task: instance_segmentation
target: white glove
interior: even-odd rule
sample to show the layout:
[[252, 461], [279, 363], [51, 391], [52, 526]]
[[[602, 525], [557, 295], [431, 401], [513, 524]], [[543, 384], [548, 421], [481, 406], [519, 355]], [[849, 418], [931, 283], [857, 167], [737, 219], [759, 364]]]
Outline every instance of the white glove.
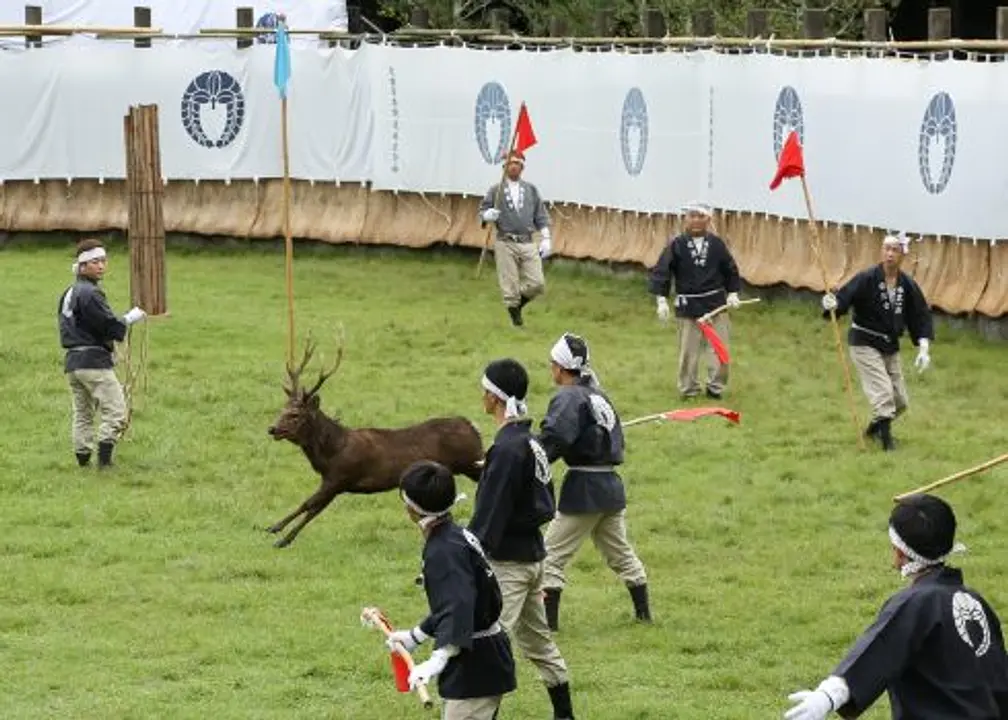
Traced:
[[738, 308], [740, 305], [740, 300], [737, 293], [732, 292], [727, 295], [727, 299], [726, 303], [729, 308]]
[[551, 240], [548, 235], [544, 235], [540, 243], [539, 248], [539, 253], [541, 258], [544, 259], [548, 257], [551, 253]]
[[127, 325], [131, 325], [143, 319], [147, 315], [145, 311], [138, 307], [134, 307], [124, 315], [124, 321]]
[[929, 340], [925, 338], [921, 338], [919, 341], [919, 347], [917, 357], [915, 358], [914, 365], [919, 374], [928, 368], [930, 364], [929, 345]]
[[833, 293], [828, 293], [823, 296], [822, 301], [822, 306], [824, 310], [828, 312], [837, 309], [837, 302], [836, 297]]
[[393, 632], [386, 640], [386, 644], [390, 650], [394, 650], [397, 643], [401, 645], [406, 651], [411, 653], [421, 644], [429, 638], [418, 626], [410, 630], [402, 630]]
[[670, 310], [668, 302], [666, 298], [662, 296], [657, 296], [657, 313], [658, 317], [662, 322], [666, 322], [668, 319], [670, 314]]
[[444, 670], [449, 660], [458, 651], [449, 645], [435, 650], [427, 661], [413, 667], [408, 678], [409, 686], [410, 690], [414, 690], [417, 686], [427, 684]]
[[489, 223], [496, 222], [500, 215], [500, 210], [496, 208], [491, 207], [484, 211], [481, 215], [483, 221]]
[[785, 720], [824, 720], [830, 713], [846, 704], [849, 698], [849, 689], [846, 683], [842, 678], [835, 676], [830, 676], [820, 683], [815, 691], [802, 690], [788, 695], [788, 701], [798, 704], [786, 712], [784, 716]]

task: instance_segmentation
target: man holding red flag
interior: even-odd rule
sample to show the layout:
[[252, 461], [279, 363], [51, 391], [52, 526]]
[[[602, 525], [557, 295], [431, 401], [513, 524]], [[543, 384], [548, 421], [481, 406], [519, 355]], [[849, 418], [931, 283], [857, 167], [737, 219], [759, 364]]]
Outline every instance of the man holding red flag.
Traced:
[[[496, 223], [494, 254], [500, 291], [514, 326], [523, 325], [522, 310], [527, 304], [546, 290], [542, 262], [551, 252], [551, 237], [548, 214], [537, 187], [521, 178], [525, 163], [524, 151], [537, 143], [524, 102], [520, 112], [510, 152], [507, 157], [501, 183], [493, 185], [487, 192], [479, 208], [481, 224]], [[542, 235], [538, 250], [533, 242], [533, 234], [537, 230]]]
[[[727, 386], [728, 365], [721, 362], [699, 326], [697, 319], [723, 305], [733, 308], [738, 307], [741, 280], [737, 265], [725, 242], [710, 230], [711, 210], [706, 204], [694, 203], [686, 207], [686, 231], [673, 238], [665, 247], [649, 276], [648, 291], [657, 298], [657, 313], [662, 322], [668, 321], [669, 313], [668, 297], [674, 280], [676, 293], [675, 312], [678, 322], [679, 348], [678, 389], [683, 398], [695, 397], [700, 391], [697, 375], [700, 356], [706, 346], [708, 376], [706, 390], [707, 397], [719, 399]], [[727, 313], [721, 313], [710, 320], [723, 345], [727, 343], [730, 325]]]

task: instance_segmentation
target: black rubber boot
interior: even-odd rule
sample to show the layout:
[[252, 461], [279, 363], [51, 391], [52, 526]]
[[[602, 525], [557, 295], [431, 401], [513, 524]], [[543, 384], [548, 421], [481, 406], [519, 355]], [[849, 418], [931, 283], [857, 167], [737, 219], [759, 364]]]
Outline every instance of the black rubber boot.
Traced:
[[547, 588], [544, 592], [544, 602], [548, 626], [552, 632], [558, 632], [558, 618], [561, 589], [557, 588]]
[[553, 720], [574, 720], [574, 715], [570, 695], [570, 690], [569, 683], [565, 683], [547, 688], [548, 693], [553, 707]]
[[526, 305], [532, 301], [532, 298], [521, 295], [520, 298], [519, 309], [523, 309]]
[[877, 432], [882, 444], [883, 450], [887, 451], [891, 451], [895, 449], [895, 443], [891, 434], [891, 419], [885, 418], [878, 421], [878, 428]]
[[866, 428], [865, 432], [865, 436], [869, 438], [877, 439], [878, 437], [879, 424], [880, 420], [877, 417], [870, 422]]
[[76, 457], [79, 467], [85, 467], [90, 464], [91, 456], [91, 451], [85, 451], [83, 452], [77, 452]]
[[523, 326], [523, 320], [520, 307], [508, 307], [508, 312], [511, 318], [512, 324], [515, 326]]
[[627, 586], [632, 599], [634, 607], [636, 619], [640, 621], [649, 623], [652, 621], [649, 606], [648, 592], [647, 583], [634, 586]]
[[112, 466], [112, 458], [114, 447], [114, 443], [109, 441], [104, 441], [99, 443], [98, 454], [98, 465], [100, 469], [104, 468], [108, 468]]

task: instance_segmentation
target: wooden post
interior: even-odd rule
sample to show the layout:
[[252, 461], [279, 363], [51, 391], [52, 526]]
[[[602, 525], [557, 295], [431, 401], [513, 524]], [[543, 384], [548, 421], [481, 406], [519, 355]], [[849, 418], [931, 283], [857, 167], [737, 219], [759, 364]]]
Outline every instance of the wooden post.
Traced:
[[[43, 25], [42, 14], [42, 6], [26, 5], [24, 13], [25, 21], [25, 25]], [[42, 36], [37, 35], [25, 36], [25, 45], [30, 48], [34, 47], [38, 48], [42, 47]]]
[[768, 11], [765, 9], [751, 9], [747, 12], [746, 29], [746, 36], [750, 38], [765, 38], [769, 37], [768, 28]]
[[928, 39], [932, 41], [941, 40], [947, 40], [951, 38], [952, 21], [951, 8], [930, 8], [928, 11]]
[[594, 24], [595, 34], [598, 37], [611, 37], [613, 30], [614, 14], [612, 8], [603, 8], [597, 10], [595, 14]]
[[692, 15], [692, 35], [695, 37], [712, 37], [716, 34], [715, 27], [715, 16], [713, 11], [709, 9], [703, 9], [695, 11]]
[[[134, 27], [142, 27], [151, 28], [151, 11], [149, 7], [135, 6], [133, 9], [133, 23]], [[152, 45], [152, 40], [149, 38], [141, 38], [139, 37], [134, 39], [134, 48], [150, 48]]]
[[806, 8], [803, 13], [803, 38], [808, 39], [822, 39], [826, 37], [826, 21], [827, 19], [826, 10], [818, 8]]
[[130, 292], [132, 304], [141, 307], [151, 316], [164, 315], [167, 311], [165, 286], [166, 278], [164, 261], [165, 243], [163, 208], [163, 183], [161, 167], [157, 105], [131, 106], [124, 120], [124, 134], [126, 154], [126, 188], [128, 200], [128, 242], [130, 257]]
[[410, 25], [413, 27], [426, 29], [430, 27], [429, 10], [425, 7], [417, 6], [412, 9], [410, 20]]
[[353, 2], [347, 1], [348, 34], [362, 34], [364, 31], [364, 24], [362, 18], [362, 10], [359, 2]]
[[864, 10], [864, 40], [871, 42], [885, 42], [887, 39], [887, 16], [885, 8], [872, 8]]
[[645, 36], [651, 38], [661, 38], [665, 36], [667, 31], [664, 15], [660, 9], [656, 8], [648, 8], [645, 17]]
[[567, 19], [563, 17], [555, 16], [550, 18], [548, 31], [550, 37], [566, 37], [569, 33], [569, 25]]
[[[236, 10], [236, 28], [252, 28], [254, 25], [254, 9], [250, 7], [238, 7]], [[251, 47], [254, 42], [253, 36], [239, 36], [236, 41], [236, 48], [241, 49]]]
[[490, 27], [500, 34], [506, 34], [509, 32], [510, 18], [510, 11], [506, 8], [495, 8], [490, 11], [489, 16]]
[[998, 6], [996, 14], [996, 36], [998, 40], [1008, 40], [1008, 6]]

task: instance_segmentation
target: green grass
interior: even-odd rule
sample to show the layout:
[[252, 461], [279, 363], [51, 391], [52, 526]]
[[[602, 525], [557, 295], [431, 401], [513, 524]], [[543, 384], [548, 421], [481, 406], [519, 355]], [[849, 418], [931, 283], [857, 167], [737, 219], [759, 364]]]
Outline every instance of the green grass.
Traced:
[[[69, 441], [69, 399], [55, 327], [56, 300], [70, 278], [67, 249], [19, 247], [0, 252], [4, 291], [0, 297], [4, 449], [0, 456], [0, 502], [5, 517], [0, 566], [0, 718], [382, 718], [423, 714], [415, 697], [395, 694], [380, 634], [359, 624], [361, 606], [379, 604], [398, 625], [417, 621], [427, 607], [415, 585], [422, 539], [394, 494], [340, 497], [284, 551], [261, 529], [294, 508], [318, 483], [299, 450], [265, 434], [281, 406], [286, 330], [283, 253], [171, 250], [168, 257], [170, 318], [150, 323], [149, 383], [110, 475], [76, 468]], [[732, 384], [723, 404], [743, 412], [740, 427], [714, 417], [692, 423], [628, 428], [629, 533], [649, 571], [655, 626], [636, 626], [626, 591], [589, 544], [575, 557], [557, 641], [570, 666], [579, 719], [779, 718], [789, 692], [818, 683], [901, 581], [891, 569], [885, 528], [891, 496], [1005, 452], [1005, 349], [939, 325], [931, 369], [921, 377], [909, 371], [910, 413], [896, 425], [899, 452], [857, 451], [831, 330], [812, 305], [781, 301], [748, 306], [734, 314]], [[346, 327], [347, 352], [341, 371], [323, 388], [323, 408], [352, 425], [399, 425], [440, 414], [463, 413], [477, 421], [489, 443], [494, 428], [481, 411], [479, 378], [486, 361], [506, 354], [521, 359], [532, 373], [530, 403], [537, 421], [549, 399], [548, 348], [565, 329], [586, 335], [599, 373], [624, 419], [681, 406], [675, 387], [676, 332], [659, 326], [642, 278], [609, 276], [568, 266], [548, 268], [549, 295], [529, 308], [524, 330], [510, 328], [491, 269], [475, 280], [475, 258], [349, 250], [319, 253], [299, 249], [294, 268], [299, 338], [311, 328], [327, 351], [335, 322]], [[970, 551], [959, 561], [968, 579], [1003, 613], [1008, 613], [1003, 501], [1004, 467], [946, 488]], [[550, 706], [531, 665], [519, 658], [519, 689], [506, 700], [504, 718], [547, 718]], [[106, 285], [113, 308], [126, 310], [128, 259], [115, 249]], [[867, 404], [855, 385], [858, 413], [867, 421]], [[888, 717], [884, 698], [866, 717]], [[458, 488], [473, 497], [474, 485], [460, 476]]]

